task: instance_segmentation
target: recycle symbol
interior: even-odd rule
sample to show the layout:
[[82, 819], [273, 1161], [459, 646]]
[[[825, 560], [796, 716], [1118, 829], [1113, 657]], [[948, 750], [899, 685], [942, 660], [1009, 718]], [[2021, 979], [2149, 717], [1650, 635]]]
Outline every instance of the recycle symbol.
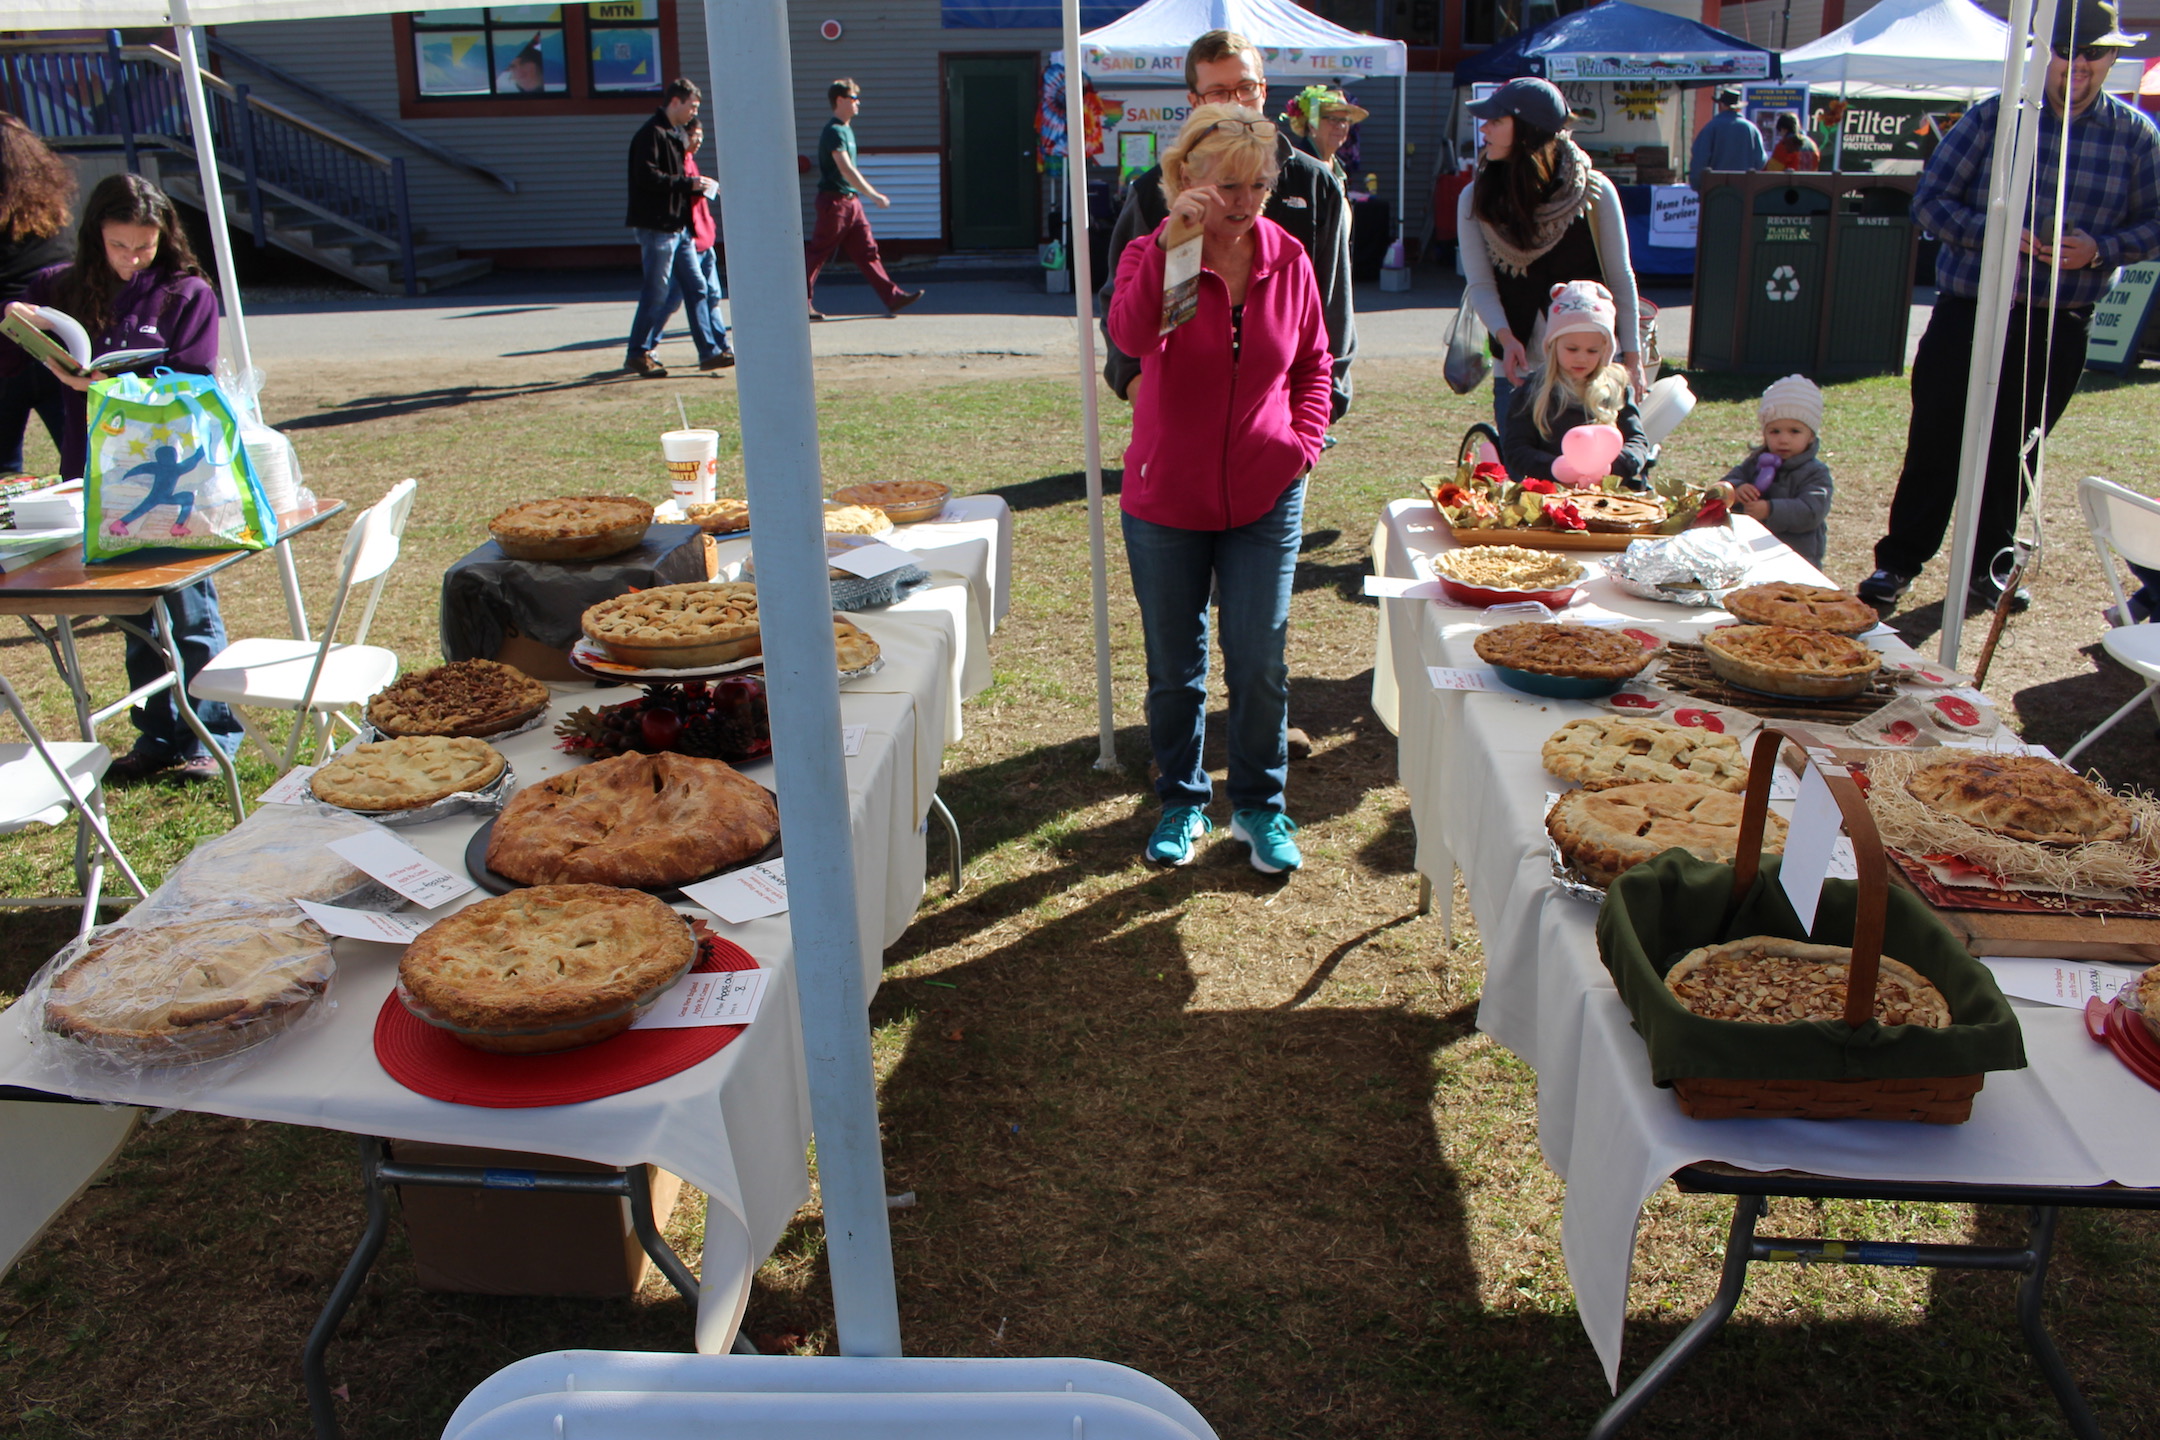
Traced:
[[1773, 270], [1765, 285], [1766, 296], [1773, 302], [1794, 301], [1800, 292], [1800, 282], [1794, 269], [1789, 265], [1780, 265]]

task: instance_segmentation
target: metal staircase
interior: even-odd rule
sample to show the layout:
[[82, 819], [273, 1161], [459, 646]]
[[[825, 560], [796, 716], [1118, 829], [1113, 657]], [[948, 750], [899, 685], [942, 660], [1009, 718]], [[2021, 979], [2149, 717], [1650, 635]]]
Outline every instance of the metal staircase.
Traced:
[[[380, 154], [216, 76], [205, 74], [213, 144], [222, 178], [228, 223], [236, 229], [376, 291], [413, 296], [473, 279], [492, 268], [486, 259], [460, 257], [453, 245], [429, 242], [412, 222], [404, 159]], [[195, 165], [197, 153], [182, 89], [179, 57], [158, 46], [120, 46], [116, 37], [105, 45], [12, 43], [0, 47], [0, 106], [12, 111], [56, 149], [121, 151], [129, 168], [140, 172], [145, 155], [183, 159], [187, 164], [158, 164], [159, 181], [177, 201], [205, 210]]]

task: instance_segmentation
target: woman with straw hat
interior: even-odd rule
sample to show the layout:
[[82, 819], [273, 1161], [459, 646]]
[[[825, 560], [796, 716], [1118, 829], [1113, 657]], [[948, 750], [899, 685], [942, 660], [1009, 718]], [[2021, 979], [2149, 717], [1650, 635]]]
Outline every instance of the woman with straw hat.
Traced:
[[1293, 142], [1328, 166], [1339, 183], [1347, 188], [1349, 172], [1339, 153], [1347, 143], [1351, 128], [1369, 117], [1367, 110], [1351, 102], [1341, 90], [1325, 85], [1312, 85], [1305, 88], [1295, 97], [1282, 119], [1294, 136]]

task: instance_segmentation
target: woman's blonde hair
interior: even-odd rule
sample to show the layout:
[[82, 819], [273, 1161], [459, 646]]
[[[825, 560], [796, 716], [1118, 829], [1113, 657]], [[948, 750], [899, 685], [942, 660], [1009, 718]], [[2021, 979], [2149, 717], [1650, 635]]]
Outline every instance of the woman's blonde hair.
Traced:
[[1258, 181], [1272, 191], [1278, 171], [1276, 126], [1255, 109], [1231, 104], [1204, 104], [1193, 109], [1173, 145], [1164, 153], [1161, 164], [1164, 201], [1172, 200], [1189, 185], [1221, 181]]
[[1529, 382], [1533, 387], [1531, 417], [1539, 434], [1550, 443], [1558, 439], [1555, 428], [1560, 410], [1570, 403], [1582, 409], [1589, 424], [1613, 424], [1628, 396], [1629, 376], [1624, 368], [1612, 362], [1614, 343], [1608, 336], [1604, 362], [1578, 388], [1560, 367], [1549, 343], [1545, 348], [1544, 364]]

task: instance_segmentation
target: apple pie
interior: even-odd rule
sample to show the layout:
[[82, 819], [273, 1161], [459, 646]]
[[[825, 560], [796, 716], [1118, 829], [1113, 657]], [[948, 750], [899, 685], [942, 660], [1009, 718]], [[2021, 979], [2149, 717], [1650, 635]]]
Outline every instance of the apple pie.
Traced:
[[1503, 626], [1480, 633], [1474, 644], [1477, 655], [1489, 664], [1532, 673], [1587, 679], [1629, 679], [1641, 671], [1651, 656], [1641, 643], [1616, 629], [1534, 621]]
[[684, 508], [687, 518], [708, 534], [718, 535], [738, 533], [749, 529], [749, 511], [746, 500], [727, 498], [709, 502], [691, 503]]
[[479, 1050], [518, 1054], [550, 1053], [591, 1044], [621, 1032], [695, 961], [696, 942], [687, 922], [659, 899], [639, 891], [590, 883], [537, 886], [479, 902], [438, 921], [409, 945], [399, 964], [400, 999], [411, 1012]]
[[722, 664], [760, 654], [756, 586], [748, 582], [692, 582], [632, 592], [587, 608], [580, 620], [584, 633], [619, 663], [655, 669], [679, 669]]
[[1931, 809], [1990, 832], [2021, 841], [2067, 846], [2124, 839], [2132, 832], [2132, 814], [2120, 800], [2105, 789], [2052, 760], [2039, 756], [1967, 752], [1917, 769], [1906, 783], [1906, 791]]
[[1807, 699], [1832, 699], [1849, 697], [1865, 691], [1880, 669], [1881, 656], [1852, 638], [1827, 631], [1768, 625], [1738, 625], [1709, 630], [1702, 641], [1711, 670], [1732, 684], [1769, 694]]
[[547, 708], [552, 698], [546, 685], [511, 666], [487, 659], [467, 659], [405, 675], [366, 702], [368, 723], [385, 736], [488, 736], [514, 730]]
[[489, 524], [490, 534], [505, 553], [515, 559], [548, 561], [600, 559], [629, 550], [641, 542], [652, 521], [653, 507], [643, 500], [625, 496], [590, 495], [523, 502], [501, 512]]
[[827, 533], [843, 534], [882, 535], [892, 531], [895, 522], [881, 509], [861, 504], [829, 504], [825, 507], [823, 527]]
[[[1666, 986], [1690, 1012], [1707, 1018], [1769, 1024], [1814, 1020], [1842, 1020], [1852, 951], [1847, 947], [1814, 944], [1765, 935], [1748, 937], [1690, 951], [1665, 974]], [[1916, 971], [1887, 955], [1880, 959], [1872, 1014], [1882, 1024], [1945, 1028], [1951, 1024], [1950, 1006], [1935, 985]]]
[[1745, 789], [1749, 767], [1738, 742], [1730, 735], [1644, 718], [1601, 716], [1570, 720], [1546, 739], [1541, 755], [1546, 770], [1587, 790], [1601, 790], [1639, 782], [1685, 780], [1736, 793]]
[[[1736, 856], [1743, 803], [1741, 795], [1698, 782], [1637, 782], [1599, 791], [1575, 790], [1563, 794], [1547, 816], [1547, 830], [1559, 848], [1563, 861], [1592, 885], [1608, 886], [1619, 874], [1676, 846], [1710, 862], [1730, 864]], [[1766, 852], [1782, 852], [1787, 826], [1782, 817], [1769, 815], [1762, 845]]]
[[2138, 1010], [2145, 1024], [2156, 1040], [2160, 1040], [2160, 965], [2154, 965], [2143, 973], [2133, 990], [2134, 1008]]
[[364, 812], [391, 812], [418, 809], [454, 795], [478, 790], [496, 781], [507, 768], [504, 756], [483, 740], [466, 737], [419, 735], [357, 745], [339, 753], [312, 774], [308, 785], [317, 799], [340, 808]]
[[1648, 533], [1667, 519], [1664, 506], [1656, 499], [1646, 496], [1602, 492], [1588, 499], [1576, 498], [1576, 508], [1588, 531], [1599, 533]]
[[1840, 589], [1774, 581], [1734, 590], [1725, 597], [1724, 607], [1738, 619], [1749, 624], [1827, 631], [1843, 635], [1858, 635], [1874, 628], [1880, 622], [1876, 609], [1854, 594]]
[[555, 775], [519, 791], [495, 822], [485, 858], [488, 870], [521, 885], [592, 884], [664, 889], [700, 880], [764, 852], [779, 835], [779, 820], [773, 795], [722, 761], [673, 753], [628, 753]]
[[834, 492], [833, 501], [840, 505], [869, 507], [884, 513], [894, 524], [912, 524], [932, 520], [940, 514], [951, 495], [950, 487], [937, 482], [904, 480], [850, 485]]

